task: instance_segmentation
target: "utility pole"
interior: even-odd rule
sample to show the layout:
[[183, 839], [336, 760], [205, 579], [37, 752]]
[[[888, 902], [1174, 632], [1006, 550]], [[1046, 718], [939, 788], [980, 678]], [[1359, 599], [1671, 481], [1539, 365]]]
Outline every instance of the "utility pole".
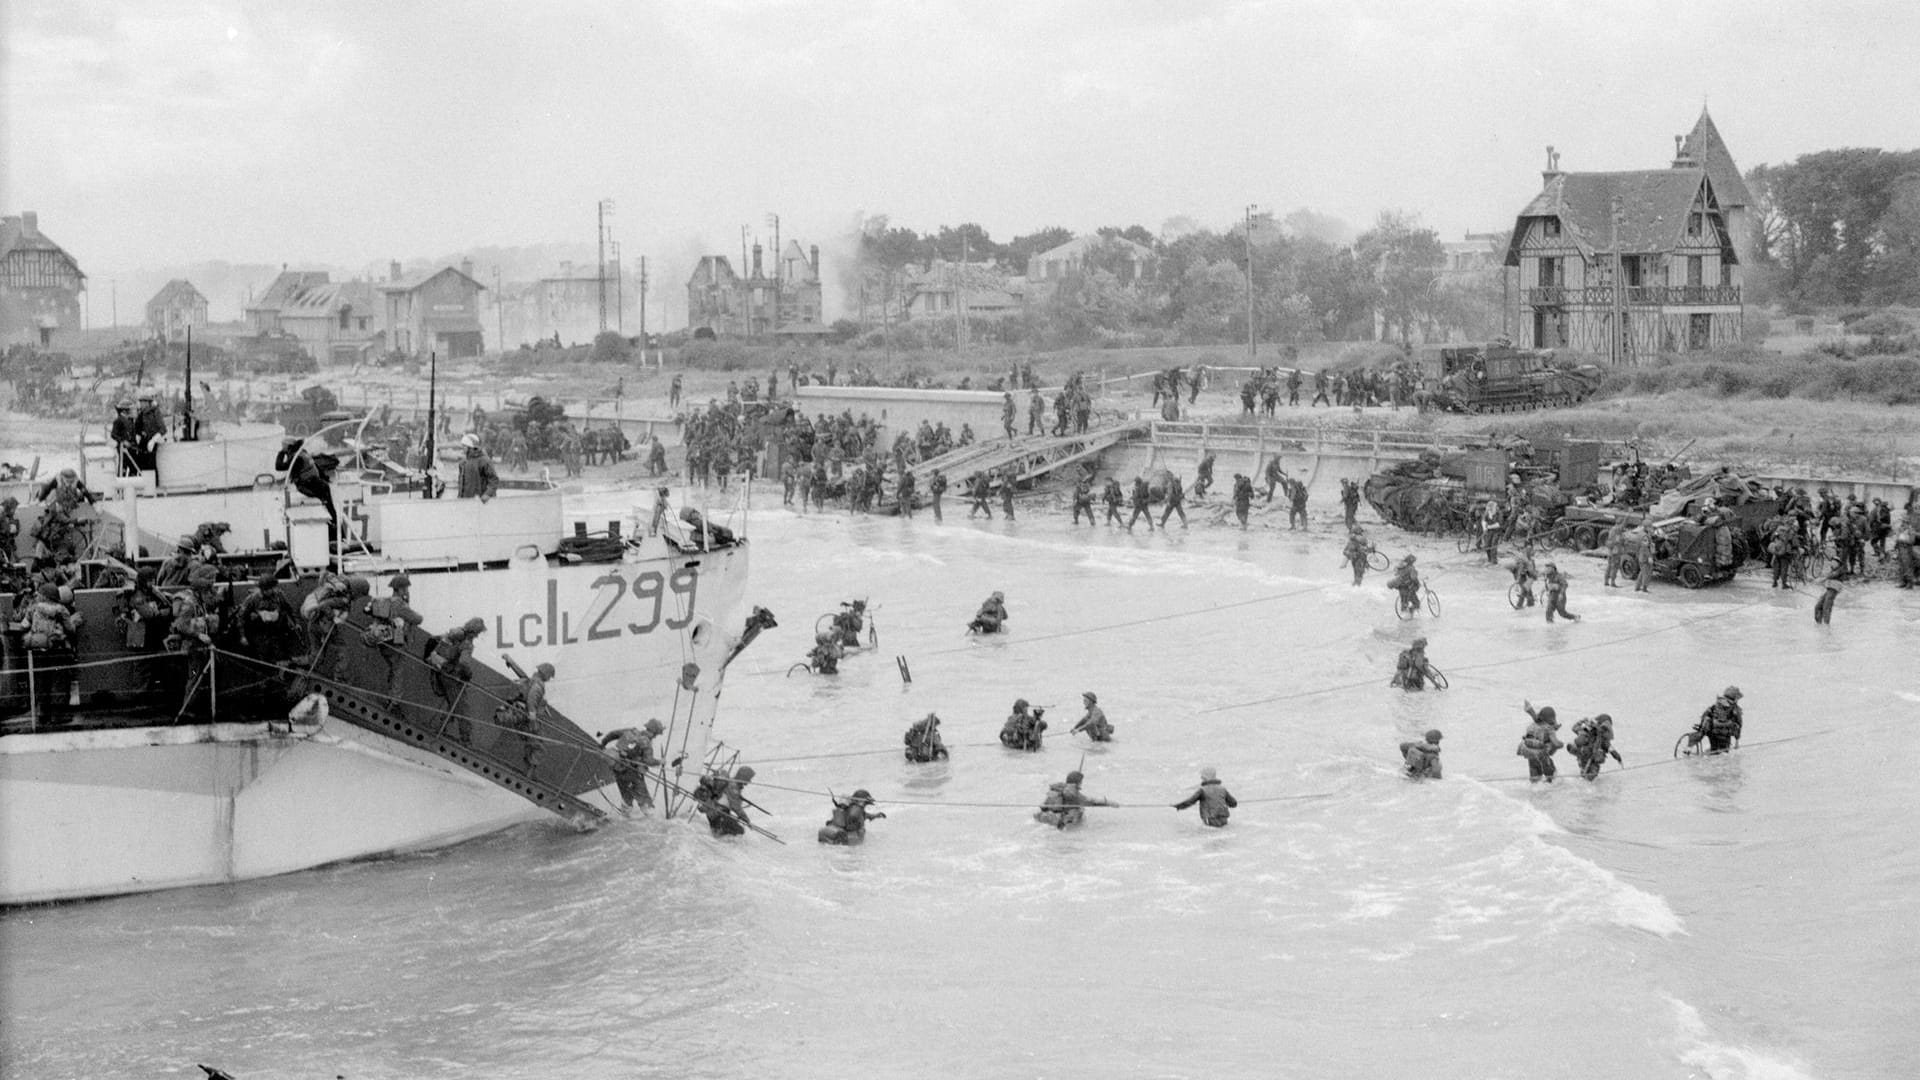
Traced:
[[502, 282], [500, 266], [492, 267], [493, 271], [496, 311], [497, 349], [502, 355], [506, 352], [504, 330], [504, 295], [502, 291]]
[[624, 336], [624, 271], [618, 240], [609, 242], [615, 276], [616, 319], [615, 324], [616, 330]]
[[1610, 244], [1613, 256], [1612, 321], [1612, 339], [1610, 343], [1610, 363], [1617, 367], [1630, 361], [1630, 353], [1626, 338], [1625, 313], [1625, 292], [1626, 286], [1619, 243], [1619, 228], [1623, 205], [1621, 196], [1615, 194], [1610, 201]]
[[606, 273], [607, 217], [613, 212], [613, 199], [601, 199], [598, 204], [598, 254], [597, 281], [599, 316], [599, 330], [604, 333], [608, 328], [606, 286]]
[[1253, 280], [1253, 215], [1258, 206], [1250, 204], [1246, 207], [1245, 228], [1246, 262], [1246, 302], [1248, 365], [1257, 368], [1256, 357], [1257, 353], [1255, 332]]
[[769, 212], [766, 217], [774, 232], [773, 256], [775, 273], [774, 281], [772, 329], [777, 332], [780, 327], [783, 268], [783, 261], [780, 243], [780, 218], [778, 214]]
[[639, 321], [643, 366], [649, 342], [646, 329], [647, 297], [649, 287], [647, 260], [643, 254], [639, 262]]
[[749, 274], [748, 251], [748, 238], [749, 226], [742, 224], [741, 229], [741, 264], [738, 277], [743, 282], [747, 283], [741, 294], [742, 316], [744, 335], [751, 340], [753, 334], [753, 317], [752, 302], [754, 298], [754, 291]]
[[115, 328], [118, 328], [117, 309], [117, 279], [110, 279], [110, 308], [112, 321], [110, 325]]

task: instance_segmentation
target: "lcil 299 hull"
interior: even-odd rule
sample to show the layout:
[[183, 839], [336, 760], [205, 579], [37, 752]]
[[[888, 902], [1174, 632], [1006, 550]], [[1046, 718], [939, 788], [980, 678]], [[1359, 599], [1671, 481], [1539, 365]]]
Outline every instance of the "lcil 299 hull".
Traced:
[[[250, 879], [353, 859], [443, 846], [554, 814], [585, 824], [618, 806], [607, 761], [597, 753], [597, 734], [659, 718], [668, 730], [661, 757], [700, 768], [724, 675], [745, 613], [746, 542], [696, 551], [651, 535], [602, 562], [573, 562], [528, 548], [503, 563], [411, 565], [412, 607], [425, 616], [424, 632], [441, 633], [477, 616], [485, 625], [473, 648], [474, 680], [453, 694], [435, 694], [418, 630], [403, 650], [362, 644], [363, 617], [339, 625], [330, 658], [272, 667], [216, 649], [205, 679], [214, 714], [205, 723], [173, 723], [194, 672], [183, 654], [131, 650], [114, 618], [117, 589], [81, 589], [73, 605], [86, 618], [77, 645], [74, 722], [52, 728], [31, 720], [36, 681], [18, 633], [8, 634], [2, 690], [15, 716], [0, 743], [0, 905], [60, 900]], [[512, 694], [512, 668], [530, 671], [544, 661], [557, 669], [546, 696], [553, 713], [537, 735], [548, 751], [538, 765], [521, 757], [527, 737], [494, 720], [498, 704]], [[331, 717], [316, 725], [285, 723], [285, 700], [316, 687], [332, 699]], [[376, 555], [358, 570], [381, 596], [395, 564]], [[285, 683], [289, 695], [260, 697], [261, 673]], [[285, 583], [296, 600], [314, 585], [309, 577]]]

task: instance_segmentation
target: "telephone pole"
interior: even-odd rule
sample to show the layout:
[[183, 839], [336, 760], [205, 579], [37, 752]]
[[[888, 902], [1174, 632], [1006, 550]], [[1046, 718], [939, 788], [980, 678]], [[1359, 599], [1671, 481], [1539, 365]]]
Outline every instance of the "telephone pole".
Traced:
[[496, 312], [496, 331], [497, 335], [496, 348], [500, 353], [505, 354], [504, 317], [504, 296], [502, 290], [502, 279], [500, 267], [494, 265], [493, 271]]
[[616, 314], [615, 327], [624, 336], [624, 272], [620, 252], [620, 246], [617, 239], [609, 242], [615, 277], [614, 289], [616, 304]]
[[1245, 226], [1246, 266], [1246, 304], [1248, 364], [1257, 368], [1254, 312], [1253, 271], [1253, 215], [1258, 206], [1250, 204], [1246, 207]]
[[783, 264], [780, 242], [780, 218], [778, 214], [769, 212], [766, 217], [774, 232], [773, 256], [775, 273], [774, 278], [772, 329], [777, 333], [780, 325]]
[[606, 287], [607, 283], [606, 276], [607, 218], [613, 211], [613, 199], [601, 199], [598, 204], [598, 253], [597, 282], [599, 317], [599, 330], [604, 333], [608, 328]]
[[646, 328], [648, 277], [647, 258], [643, 255], [639, 261], [639, 324], [643, 362], [649, 345]]
[[1631, 362], [1627, 337], [1625, 298], [1626, 282], [1623, 270], [1619, 239], [1619, 229], [1623, 206], [1622, 197], [1615, 194], [1610, 201], [1610, 242], [1613, 257], [1612, 320], [1612, 340], [1610, 344], [1610, 363], [1616, 367]]

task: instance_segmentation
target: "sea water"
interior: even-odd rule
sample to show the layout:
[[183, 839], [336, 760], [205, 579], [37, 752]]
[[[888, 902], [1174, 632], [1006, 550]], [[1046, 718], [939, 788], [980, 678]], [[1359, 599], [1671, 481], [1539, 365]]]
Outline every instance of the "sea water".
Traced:
[[[1380, 574], [1352, 588], [1330, 521], [1305, 534], [1218, 522], [1169, 533], [1069, 527], [1060, 513], [1032, 509], [1016, 523], [752, 513], [753, 598], [781, 619], [730, 671], [717, 736], [758, 770], [755, 822], [779, 836], [717, 840], [685, 819], [621, 818], [588, 835], [541, 823], [427, 855], [347, 865], [257, 882], [11, 911], [0, 922], [1, 1072], [31, 1078], [196, 1076], [203, 1061], [242, 1077], [635, 1076], [692, 1077], [1888, 1077], [1912, 1075], [1920, 1048], [1920, 857], [1912, 840], [1920, 800], [1909, 734], [1920, 699], [1913, 595], [1885, 588], [1847, 592], [1831, 627], [1815, 627], [1808, 593], [1770, 590], [1763, 575], [1706, 591], [1603, 589], [1599, 562], [1571, 557], [1573, 625], [1508, 607], [1505, 574], [1439, 543], [1378, 530], [1385, 550], [1418, 552], [1443, 614], [1399, 621]], [[1516, 753], [1527, 700], [1575, 718], [1611, 712], [1625, 763], [1585, 783], [1567, 756], [1555, 785], [1529, 785]], [[850, 655], [835, 678], [798, 672], [818, 616], [857, 596], [870, 602], [879, 647]], [[1674, 760], [1674, 741], [1729, 682], [1745, 690], [1746, 745], [1727, 757]], [[886, 813], [858, 849], [815, 844], [832, 792], [868, 788]], [[1031, 819], [1049, 784], [1078, 766], [1088, 792], [1120, 803], [1062, 832]], [[1170, 808], [1213, 765], [1242, 804], [1222, 831]], [[1451, 689], [1410, 695], [1387, 687], [1397, 650], [1422, 633]], [[1046, 749], [1015, 754], [994, 739], [1015, 697], [1049, 707]], [[1442, 728], [1446, 780], [1414, 784], [1398, 775], [1398, 742]], [[911, 766], [900, 758], [901, 731], [931, 710], [942, 716], [951, 762]], [[994, 589], [1006, 592], [1010, 632], [985, 639], [964, 634], [975, 606]], [[1107, 746], [1067, 734], [1091, 689], [1119, 731]]]

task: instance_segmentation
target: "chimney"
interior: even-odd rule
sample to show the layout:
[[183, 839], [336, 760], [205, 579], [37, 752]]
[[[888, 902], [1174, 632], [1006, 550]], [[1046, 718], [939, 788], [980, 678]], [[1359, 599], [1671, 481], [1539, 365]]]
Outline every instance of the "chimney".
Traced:
[[819, 273], [819, 249], [817, 243], [810, 246], [810, 266], [814, 276], [817, 280]]
[[399, 281], [402, 275], [402, 265], [397, 259], [390, 262], [390, 282], [395, 282]]
[[1548, 145], [1546, 149], [1547, 159], [1546, 168], [1542, 171], [1543, 186], [1550, 184], [1565, 175], [1559, 168], [1559, 155], [1552, 145]]
[[1675, 156], [1671, 166], [1676, 169], [1686, 169], [1696, 167], [1697, 163], [1685, 146], [1685, 135], [1675, 135]]
[[757, 278], [762, 277], [762, 245], [756, 241], [752, 247], [752, 277]]
[[23, 211], [20, 217], [21, 225], [24, 236], [30, 238], [38, 236], [37, 211]]
[[474, 277], [474, 265], [471, 258], [465, 258], [461, 261], [460, 268], [461, 272], [466, 276], [470, 278]]

